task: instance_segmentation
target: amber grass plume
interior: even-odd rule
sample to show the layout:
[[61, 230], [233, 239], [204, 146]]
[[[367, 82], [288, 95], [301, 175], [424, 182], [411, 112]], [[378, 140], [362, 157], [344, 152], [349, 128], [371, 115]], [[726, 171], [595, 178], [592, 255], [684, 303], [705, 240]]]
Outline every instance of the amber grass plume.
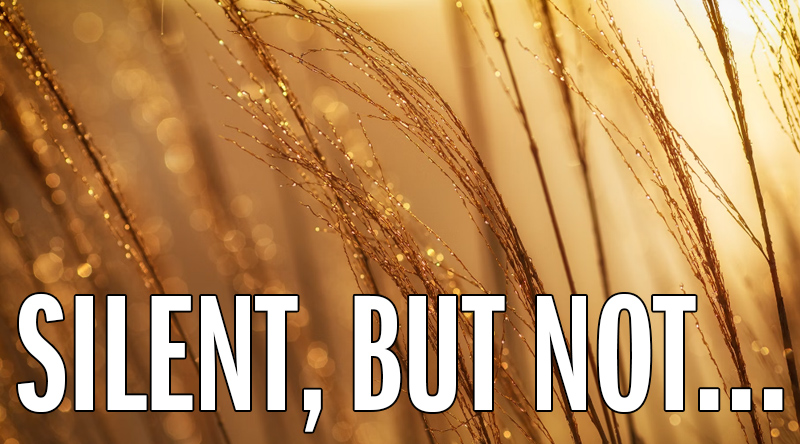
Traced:
[[[767, 183], [757, 134], [772, 131], [758, 119], [746, 94], [761, 91], [788, 143], [798, 147], [798, 108], [796, 4], [743, 0], [761, 49], [750, 54], [759, 85], [738, 71], [745, 60], [730, 38], [727, 14], [715, 0], [704, 0], [702, 21], [687, 1], [667, 5], [668, 14], [650, 4], [597, 1], [448, 2], [444, 7], [473, 32], [459, 33], [458, 52], [474, 51], [484, 57], [443, 57], [434, 21], [442, 14], [432, 4], [364, 5], [323, 1], [133, 0], [121, 4], [88, 2], [80, 20], [59, 27], [35, 2], [1, 2], [0, 141], [24, 174], [11, 166], [1, 182], [0, 285], [14, 295], [44, 288], [61, 296], [75, 289], [99, 294], [137, 290], [201, 294], [215, 281], [226, 304], [234, 293], [301, 293], [305, 307], [289, 327], [290, 406], [299, 387], [315, 384], [326, 389], [326, 410], [315, 435], [292, 434], [300, 413], [235, 412], [222, 409], [205, 422], [203, 414], [146, 414], [119, 433], [114, 415], [75, 415], [67, 404], [40, 429], [4, 394], [0, 436], [23, 442], [201, 442], [245, 442], [274, 439], [295, 442], [590, 442], [627, 443], [797, 440], [797, 375], [791, 345], [792, 321], [798, 305], [781, 293], [782, 239], [769, 229], [773, 211], [792, 221], [794, 205]], [[601, 405], [599, 385], [590, 383], [590, 412], [571, 412], [557, 370], [556, 411], [543, 414], [535, 410], [533, 377], [536, 295], [564, 285], [572, 293], [594, 293], [600, 302], [616, 291], [646, 283], [659, 291], [699, 293], [702, 302], [686, 345], [698, 374], [687, 385], [687, 412], [659, 412], [658, 371], [646, 407], [627, 418]], [[509, 310], [495, 322], [495, 411], [472, 411], [472, 318], [459, 316], [457, 403], [445, 413], [425, 416], [403, 402], [376, 416], [351, 412], [349, 391], [349, 294], [380, 293], [399, 303], [409, 294], [429, 295], [428, 341], [437, 352], [436, 294], [508, 293]], [[692, 107], [668, 95], [661, 67], [682, 66], [692, 54], [725, 94], [698, 98], [731, 113], [737, 145], [713, 149], [680, 114]], [[784, 370], [791, 380], [786, 412], [697, 414], [692, 407], [697, 383], [722, 386], [724, 407], [730, 387], [781, 385]], [[631, 13], [654, 26], [668, 23], [672, 32], [703, 51], [672, 56], [634, 33], [644, 32]], [[0, 380], [10, 383], [21, 374], [42, 377], [10, 340], [0, 341]], [[185, 390], [197, 381], [192, 350], [196, 325], [174, 318], [175, 329], [188, 344], [191, 364], [173, 378]], [[148, 381], [140, 330], [132, 331], [131, 381], [135, 385]], [[771, 289], [769, 314], [757, 284], [763, 280], [747, 253], [763, 256]], [[741, 167], [749, 171], [747, 195], [735, 188], [726, 170]], [[459, 69], [473, 76], [459, 92], [442, 79]], [[13, 326], [15, 295], [0, 312], [4, 326]], [[401, 338], [393, 349], [405, 365], [407, 344]], [[756, 236], [749, 220], [757, 211], [764, 235]], [[772, 340], [783, 343], [785, 362], [779, 362]], [[761, 324], [781, 332], [774, 339], [757, 330]], [[745, 240], [737, 247], [725, 223]], [[92, 77], [92, 89], [81, 88], [81, 77]], [[64, 326], [57, 337], [69, 339], [74, 332]], [[134, 306], [132, 319], [142, 319], [141, 306]], [[586, 221], [570, 220], [569, 214], [585, 214]], [[570, 295], [555, 295], [560, 308]], [[19, 4], [33, 11], [28, 22]], [[718, 157], [721, 149], [741, 156]]]

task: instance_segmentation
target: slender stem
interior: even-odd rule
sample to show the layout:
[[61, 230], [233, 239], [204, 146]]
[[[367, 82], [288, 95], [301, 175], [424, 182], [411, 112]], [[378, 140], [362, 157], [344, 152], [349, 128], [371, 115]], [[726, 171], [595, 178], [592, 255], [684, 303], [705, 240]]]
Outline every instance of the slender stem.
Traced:
[[[28, 56], [21, 59], [22, 65], [31, 64], [28, 69], [32, 68], [41, 74], [41, 79], [31, 76], [32, 81], [42, 90], [46, 91], [53, 106], [59, 110], [65, 123], [71, 127], [97, 175], [110, 197], [132, 239], [145, 273], [145, 282], [151, 284], [156, 294], [164, 294], [164, 286], [156, 271], [153, 261], [144, 246], [144, 241], [133, 220], [132, 214], [126, 205], [122, 194], [104, 168], [104, 154], [93, 144], [91, 136], [73, 108], [55, 77], [54, 73], [43, 57], [41, 49], [33, 37], [28, 25], [15, 3], [0, 3], [0, 12], [5, 19], [0, 22], [5, 23], [8, 31], [6, 38], [13, 47], [22, 46], [27, 52]], [[219, 412], [215, 411], [214, 415], [224, 443], [231, 444], [231, 440], [223, 423]], [[188, 337], [175, 314], [171, 312], [170, 319], [172, 324], [182, 338], [188, 341]], [[192, 347], [187, 341], [187, 355], [195, 370], [199, 375], [199, 365]]]
[[[611, 295], [607, 263], [600, 226], [600, 221], [596, 194], [592, 184], [586, 149], [586, 142], [579, 134], [578, 125], [572, 95], [566, 82], [558, 82], [568, 119], [570, 133], [580, 165], [583, 182], [584, 192], [587, 198], [590, 214], [590, 218], [597, 259], [602, 292], [606, 301]], [[563, 65], [565, 58], [559, 41], [556, 36], [555, 27], [550, 9], [549, 1], [544, 0], [537, 0], [539, 11], [541, 15], [547, 44], [555, 63]], [[603, 411], [606, 427], [615, 433], [611, 434], [612, 442], [621, 443], [621, 438], [615, 412], [611, 411], [604, 406]], [[628, 430], [632, 443], [637, 439], [632, 415], [628, 415]], [[620, 368], [620, 381], [624, 387], [627, 383], [627, 373], [624, 368]]]
[[[516, 107], [529, 143], [529, 148], [533, 157], [542, 190], [544, 195], [552, 228], [553, 228], [559, 252], [571, 294], [576, 294], [576, 288], [571, 268], [568, 259], [560, 227], [555, 213], [554, 206], [542, 163], [538, 146], [535, 141], [514, 69], [508, 52], [506, 40], [500, 28], [492, 0], [487, 0], [489, 14], [494, 30], [495, 36], [499, 42], [505, 63], [509, 72], [512, 88], [516, 97]], [[607, 443], [608, 439], [602, 426], [599, 421], [594, 404], [590, 397], [588, 407], [590, 418], [597, 429], [603, 443]], [[573, 439], [577, 443], [582, 442], [578, 429], [574, 413], [568, 409], [564, 409]], [[590, 346], [588, 350], [589, 359], [593, 369], [596, 369], [596, 360]], [[565, 389], [557, 371], [556, 373], [558, 384], [564, 398], [566, 399]]]
[[766, 257], [770, 272], [775, 298], [781, 331], [785, 359], [789, 373], [796, 418], [800, 418], [800, 384], [798, 380], [798, 372], [793, 352], [792, 340], [789, 328], [787, 314], [781, 290], [777, 265], [764, 199], [754, 158], [752, 143], [749, 136], [742, 95], [735, 63], [734, 54], [727, 35], [727, 29], [722, 19], [717, 0], [704, 0], [704, 4], [721, 53], [723, 57], [726, 75], [730, 84], [731, 93], [734, 105], [738, 128], [742, 142], [745, 156], [748, 164], [758, 207], [767, 251]]

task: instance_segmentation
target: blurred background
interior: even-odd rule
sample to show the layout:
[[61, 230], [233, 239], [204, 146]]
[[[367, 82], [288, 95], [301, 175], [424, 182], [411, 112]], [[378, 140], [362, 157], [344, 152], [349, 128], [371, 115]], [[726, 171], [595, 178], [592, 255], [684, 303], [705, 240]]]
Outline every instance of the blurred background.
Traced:
[[[463, 399], [446, 415], [423, 415], [411, 408], [405, 389], [395, 407], [379, 413], [352, 413], [352, 294], [377, 291], [394, 300], [405, 320], [404, 286], [374, 257], [361, 251], [328, 213], [338, 200], [319, 199], [301, 184], [314, 173], [277, 158], [280, 173], [248, 152], [264, 156], [263, 140], [276, 139], [247, 100], [291, 98], [268, 68], [277, 62], [307, 120], [334, 142], [324, 148], [334, 174], [358, 185], [346, 166], [351, 161], [372, 172], [380, 161], [382, 186], [376, 195], [404, 214], [408, 241], [419, 251], [419, 261], [434, 264], [444, 291], [455, 293], [507, 293], [520, 314], [531, 291], [514, 287], [507, 256], [482, 222], [436, 160], [384, 113], [345, 86], [364, 84], [364, 93], [393, 107], [392, 95], [372, 88], [336, 49], [343, 45], [325, 28], [279, 4], [250, 0], [235, 3], [257, 34], [248, 36], [228, 18], [232, 5], [202, 0], [7, 1], [2, 5], [5, 41], [0, 45], [0, 213], [0, 280], [4, 334], [0, 345], [0, 440], [6, 444], [58, 442], [237, 442], [568, 442], [572, 440], [566, 412], [533, 413], [534, 365], [531, 319], [521, 315], [518, 328], [498, 317], [496, 363], [511, 384], [498, 380], [495, 414], [467, 415]], [[583, 442], [799, 442], [800, 438], [761, 220], [730, 83], [705, 1], [633, 1], [363, 1], [347, 0], [299, 5], [325, 24], [333, 7], [407, 61], [447, 103], [471, 136], [460, 152], [481, 160], [517, 231], [544, 290], [555, 296], [567, 332], [570, 291], [590, 295], [589, 339], [596, 350], [596, 321], [605, 298], [616, 292], [635, 292], [649, 305], [650, 294], [697, 293], [700, 309], [686, 324], [686, 412], [663, 412], [663, 321], [652, 316], [653, 377], [647, 402], [637, 413], [604, 418], [595, 382], [589, 383], [603, 432], [586, 412], [574, 416]], [[301, 311], [288, 317], [288, 412], [265, 412], [265, 317], [253, 315], [253, 413], [234, 413], [224, 384], [218, 382], [219, 413], [104, 413], [104, 294], [128, 294], [128, 392], [149, 393], [149, 294], [165, 293], [216, 294], [231, 327], [234, 294], [300, 294]], [[796, 55], [790, 38], [772, 28], [790, 30], [797, 11], [795, 4], [718, 1], [733, 52], [791, 332], [797, 340], [798, 182], [800, 159], [792, 130]], [[72, 368], [72, 294], [97, 295], [97, 412], [73, 413], [71, 384], [59, 410], [43, 417], [26, 412], [16, 399], [16, 382], [45, 379], [40, 365], [25, 353], [14, 331], [19, 303], [35, 291], [47, 291], [62, 300], [67, 322], [40, 327]], [[731, 358], [729, 317], [733, 321], [757, 407], [762, 386], [784, 386], [786, 412], [730, 413], [723, 395], [721, 413], [697, 413], [697, 387], [739, 387], [742, 365]], [[324, 409], [314, 435], [303, 435], [302, 387], [324, 389]], [[640, 65], [644, 86], [673, 127], [665, 131], [623, 73]], [[197, 393], [197, 375], [191, 362], [172, 363], [173, 393]], [[717, 267], [723, 276], [732, 312], [711, 309], [721, 295], [699, 281]], [[386, 240], [391, 256], [411, 275], [424, 276], [396, 243]], [[177, 314], [190, 346], [197, 346], [197, 314]], [[717, 263], [709, 265], [708, 248], [686, 232], [712, 232]], [[529, 141], [533, 136], [551, 200], [549, 206]], [[311, 54], [315, 69], [298, 62], [298, 55], [315, 48], [330, 50]], [[48, 71], [69, 102], [54, 103]], [[675, 170], [692, 170], [692, 194]], [[28, 59], [38, 46], [47, 69]], [[562, 251], [549, 214], [553, 209], [563, 243]], [[684, 201], [703, 205], [698, 220]], [[622, 356], [627, 355], [627, 327], [623, 321]], [[676, 165], [666, 146], [682, 148]], [[27, 29], [35, 33], [35, 46], [21, 37]], [[567, 256], [574, 285], [565, 272], [561, 254]], [[416, 292], [432, 288], [414, 276]], [[471, 420], [493, 424], [473, 430]], [[271, 48], [268, 58], [253, 48]], [[290, 116], [293, 104], [278, 106]], [[622, 55], [626, 69], [612, 62]]]

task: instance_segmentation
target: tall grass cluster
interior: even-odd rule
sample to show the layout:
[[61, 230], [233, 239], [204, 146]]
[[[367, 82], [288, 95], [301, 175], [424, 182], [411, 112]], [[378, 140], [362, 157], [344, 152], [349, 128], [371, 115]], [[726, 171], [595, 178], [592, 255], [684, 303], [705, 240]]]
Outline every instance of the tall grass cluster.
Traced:
[[[797, 34], [798, 4], [781, 0], [685, 0], [667, 1], [545, 0], [384, 3], [272, 0], [65, 2], [0, 0], [0, 145], [4, 151], [0, 167], [0, 324], [0, 437], [6, 444], [60, 442], [203, 442], [504, 443], [800, 442], [800, 385], [792, 343], [797, 337], [800, 242], [797, 173], [800, 162], [800, 41]], [[288, 319], [288, 412], [265, 412], [265, 324], [254, 317], [253, 412], [235, 413], [220, 383], [220, 411], [185, 413], [73, 413], [69, 392], [58, 411], [41, 417], [25, 411], [16, 398], [16, 381], [44, 381], [44, 373], [13, 335], [20, 301], [37, 290], [57, 295], [70, 318], [73, 294], [128, 294], [128, 391], [146, 393], [149, 386], [148, 295], [165, 293], [218, 294], [230, 324], [234, 294], [299, 293], [302, 309]], [[611, 294], [697, 293], [700, 307], [687, 321], [686, 412], [663, 412], [663, 322], [653, 318], [653, 381], [646, 406], [631, 415], [617, 414], [603, 404], [596, 376], [596, 326], [589, 327], [589, 402], [587, 412], [571, 412], [557, 373], [553, 413], [534, 410], [535, 295], [552, 293], [565, 314], [572, 294], [589, 294], [591, 320]], [[442, 415], [417, 412], [404, 395], [392, 409], [370, 414], [352, 412], [351, 296], [356, 293], [383, 294], [402, 307], [408, 294], [430, 295], [428, 338], [436, 353], [436, 294], [507, 294], [510, 307], [495, 322], [495, 411], [474, 413], [472, 402], [472, 319], [460, 313], [457, 403]], [[197, 318], [174, 314], [173, 337], [188, 343], [189, 359], [172, 364], [173, 392], [197, 390]], [[303, 435], [302, 387], [322, 386], [325, 407], [315, 435]], [[41, 327], [71, 366], [74, 326], [67, 322]], [[697, 412], [697, 387], [722, 387], [721, 413]], [[755, 410], [730, 413], [728, 394], [731, 387], [753, 387]], [[760, 410], [761, 387], [784, 387], [785, 411], [770, 414]], [[628, 333], [621, 334], [621, 386], [627, 385]], [[104, 376], [104, 344], [98, 343], [96, 371]], [[394, 350], [405, 364], [404, 325]], [[104, 337], [104, 308], [98, 305], [97, 337]]]

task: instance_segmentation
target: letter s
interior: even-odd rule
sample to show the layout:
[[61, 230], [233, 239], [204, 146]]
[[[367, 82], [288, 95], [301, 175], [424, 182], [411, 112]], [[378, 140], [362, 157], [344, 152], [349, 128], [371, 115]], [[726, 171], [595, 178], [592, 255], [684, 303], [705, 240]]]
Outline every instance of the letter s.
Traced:
[[53, 345], [46, 340], [40, 333], [38, 327], [38, 320], [39, 310], [44, 312], [46, 323], [64, 321], [64, 316], [62, 306], [54, 296], [46, 293], [37, 293], [31, 295], [24, 300], [20, 308], [18, 318], [18, 332], [21, 343], [28, 353], [42, 365], [46, 374], [45, 390], [43, 396], [38, 396], [34, 381], [21, 382], [17, 384], [18, 397], [22, 405], [28, 410], [34, 413], [48, 413], [56, 409], [61, 403], [65, 395], [66, 387], [66, 369], [63, 359]]

